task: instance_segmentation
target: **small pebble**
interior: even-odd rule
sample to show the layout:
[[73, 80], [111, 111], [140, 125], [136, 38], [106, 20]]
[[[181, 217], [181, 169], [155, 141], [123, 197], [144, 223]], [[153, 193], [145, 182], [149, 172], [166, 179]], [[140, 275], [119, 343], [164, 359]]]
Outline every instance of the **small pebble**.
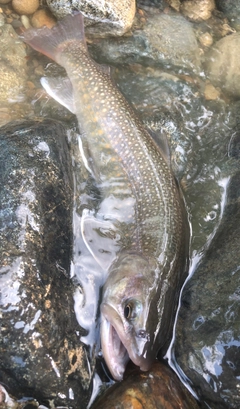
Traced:
[[26, 14], [32, 14], [38, 9], [39, 5], [39, 0], [12, 0], [12, 6], [15, 11], [19, 14], [21, 15]]
[[35, 69], [34, 71], [35, 75], [39, 76], [43, 76], [45, 72], [44, 67], [42, 65], [38, 65]]
[[35, 84], [31, 81], [27, 81], [26, 84], [29, 89], [34, 89], [35, 88]]
[[179, 12], [180, 8], [180, 0], [167, 0], [167, 3], [175, 10]]
[[206, 47], [208, 47], [212, 45], [213, 43], [213, 39], [210, 33], [206, 32], [207, 33], [203, 33], [199, 38], [199, 40], [201, 44], [202, 45]]
[[32, 27], [30, 23], [29, 19], [26, 15], [22, 15], [21, 18], [21, 22], [23, 26], [27, 29], [31, 28]]
[[19, 17], [20, 16], [16, 13], [11, 13], [11, 17], [15, 19], [18, 19]]
[[1, 13], [0, 16], [0, 27], [4, 25], [5, 23], [5, 19], [3, 15]]
[[8, 16], [12, 14], [12, 10], [8, 8], [4, 10], [4, 13]]
[[220, 96], [220, 91], [216, 88], [210, 83], [206, 83], [205, 89], [204, 91], [204, 95], [206, 100], [215, 100], [219, 98]]
[[56, 23], [56, 19], [54, 18], [52, 14], [51, 14], [45, 9], [39, 9], [41, 10], [37, 10], [32, 17], [31, 22], [33, 27], [39, 28], [45, 26], [49, 27], [47, 28], [52, 28]]
[[180, 10], [185, 16], [194, 21], [208, 20], [211, 16], [211, 14], [215, 7], [215, 3], [214, 0], [186, 0], [188, 1], [184, 1], [181, 5]]
[[17, 19], [14, 19], [12, 23], [12, 27], [15, 29], [17, 29], [21, 27], [22, 27], [22, 23], [21, 20]]

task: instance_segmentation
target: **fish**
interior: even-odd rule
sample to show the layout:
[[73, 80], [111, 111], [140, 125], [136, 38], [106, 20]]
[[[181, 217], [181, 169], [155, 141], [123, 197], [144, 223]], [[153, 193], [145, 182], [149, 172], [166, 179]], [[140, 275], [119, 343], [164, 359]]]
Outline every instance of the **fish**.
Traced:
[[46, 91], [56, 100], [76, 115], [81, 136], [81, 148], [85, 165], [94, 178], [101, 195], [101, 200], [96, 210], [83, 209], [81, 231], [86, 245], [94, 258], [106, 273], [106, 278], [103, 284], [100, 310], [101, 318], [100, 333], [102, 354], [113, 379], [122, 380], [129, 359], [143, 371], [149, 370], [156, 359], [158, 352], [166, 350], [171, 335], [181, 287], [187, 275], [189, 242], [189, 222], [183, 197], [176, 179], [171, 170], [168, 154], [156, 144], [149, 131], [139, 119], [133, 107], [127, 101], [113, 82], [108, 68], [100, 65], [91, 58], [88, 52], [84, 31], [83, 15], [79, 13], [67, 16], [51, 29], [46, 27], [28, 30], [23, 33], [23, 40], [36, 50], [44, 54], [65, 68], [67, 76], [61, 79], [51, 78], [43, 78], [41, 82]]

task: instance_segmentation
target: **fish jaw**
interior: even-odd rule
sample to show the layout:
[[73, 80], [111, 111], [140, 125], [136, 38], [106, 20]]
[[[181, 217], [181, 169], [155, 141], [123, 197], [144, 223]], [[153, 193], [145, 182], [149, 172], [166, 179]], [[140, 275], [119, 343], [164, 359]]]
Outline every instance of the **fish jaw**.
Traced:
[[114, 379], [119, 381], [122, 380], [128, 361], [130, 360], [143, 371], [146, 371], [150, 369], [152, 362], [152, 357], [145, 356], [144, 351], [149, 350], [149, 336], [143, 337], [135, 332], [134, 328], [128, 325], [121, 319], [120, 314], [116, 311], [114, 307], [108, 304], [101, 304], [101, 311], [102, 316], [101, 327], [101, 338], [102, 350], [105, 361]]
[[[127, 364], [129, 360], [128, 352], [121, 340], [115, 328], [112, 324], [107, 318], [105, 314], [102, 314], [101, 329], [101, 334], [102, 350], [105, 361], [110, 372], [113, 378], [118, 381], [121, 381]], [[102, 310], [104, 307], [102, 305]]]

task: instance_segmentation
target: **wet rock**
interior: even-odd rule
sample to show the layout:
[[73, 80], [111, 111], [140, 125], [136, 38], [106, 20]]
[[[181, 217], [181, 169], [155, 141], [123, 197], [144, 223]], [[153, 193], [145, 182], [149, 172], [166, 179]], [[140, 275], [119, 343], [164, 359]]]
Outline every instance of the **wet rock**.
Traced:
[[220, 87], [225, 92], [233, 97], [238, 98], [240, 97], [240, 64], [239, 57], [240, 37], [240, 33], [237, 33], [230, 35], [223, 38], [213, 45], [207, 57], [206, 64], [206, 70], [208, 77], [213, 84]]
[[198, 405], [192, 396], [179, 380], [175, 373], [169, 368], [160, 362], [156, 362], [150, 371], [146, 372], [140, 372], [136, 369], [131, 371], [130, 372], [121, 383], [117, 383], [112, 387], [108, 389], [106, 393], [95, 402], [91, 409], [128, 409], [132, 408], [137, 409], [198, 409]]
[[206, 100], [214, 100], [219, 98], [220, 96], [220, 90], [215, 88], [212, 84], [208, 83], [207, 83], [205, 87], [204, 93]]
[[211, 46], [213, 42], [213, 38], [211, 34], [207, 32], [206, 32], [202, 34], [201, 34], [199, 38], [200, 43], [205, 47], [209, 47]]
[[12, 6], [15, 11], [19, 14], [21, 15], [24, 14], [32, 14], [38, 9], [39, 5], [39, 0], [12, 0]]
[[85, 31], [88, 33], [94, 34], [102, 37], [108, 34], [115, 36], [122, 35], [131, 28], [135, 14], [136, 9], [134, 0], [104, 0], [100, 2], [96, 2], [95, 0], [75, 0], [71, 1], [61, 0], [47, 0], [47, 4], [54, 15], [59, 19], [77, 10], [82, 12], [87, 19], [85, 19], [85, 25], [90, 27]]
[[[227, 198], [222, 219], [215, 235], [206, 250], [195, 271], [193, 276], [187, 284], [183, 292], [182, 303], [177, 324], [177, 337], [175, 343], [175, 353], [178, 364], [190, 380], [192, 386], [200, 398], [204, 401], [213, 409], [236, 409], [240, 407], [239, 381], [240, 369], [240, 333], [239, 322], [240, 276], [239, 272], [240, 258], [239, 252], [240, 234], [240, 174], [239, 169], [230, 180], [227, 190]], [[239, 124], [239, 102], [236, 107], [236, 113], [238, 117], [238, 127], [235, 131], [235, 139], [231, 146], [229, 154], [236, 159], [239, 167], [240, 151]]]
[[1, 106], [7, 106], [9, 103], [24, 100], [24, 88], [26, 81], [26, 50], [24, 45], [10, 24], [6, 24], [1, 26], [0, 35], [0, 53], [1, 57], [0, 62], [0, 70], [1, 74], [0, 79], [0, 102]]
[[32, 26], [37, 28], [41, 27], [46, 26], [51, 29], [56, 23], [56, 20], [52, 14], [46, 9], [40, 9], [35, 12], [31, 19]]
[[0, 27], [1, 27], [5, 24], [5, 20], [3, 15], [1, 13], [0, 16]]
[[10, 397], [5, 388], [1, 385], [0, 386], [0, 405], [1, 409], [16, 409], [18, 405], [16, 401]]
[[[162, 12], [168, 5], [170, 0], [138, 0], [136, 1], [137, 7], [138, 8], [148, 9], [153, 7], [161, 10]], [[171, 0], [174, 1], [176, 0]]]
[[27, 29], [33, 28], [32, 27], [31, 23], [30, 25], [30, 20], [28, 16], [24, 15], [22, 15], [21, 18], [21, 22], [24, 28]]
[[34, 397], [39, 403], [56, 406], [68, 406], [85, 409], [90, 395], [92, 375], [88, 360], [88, 352], [79, 339], [82, 331], [75, 318], [73, 295], [73, 284], [70, 277], [70, 263], [72, 255], [72, 216], [73, 196], [71, 162], [65, 127], [58, 122], [50, 120], [38, 121], [26, 121], [8, 124], [0, 129], [0, 165], [0, 239], [1, 243], [0, 298], [1, 329], [0, 338], [0, 382], [4, 384], [8, 392], [18, 399], [30, 397]]
[[194, 21], [208, 20], [211, 16], [211, 14], [215, 7], [215, 1], [213, 0], [184, 0], [181, 5], [180, 10], [185, 16]]
[[128, 63], [132, 64], [136, 63], [149, 66], [167, 66], [176, 70], [200, 72], [200, 56], [197, 42], [191, 23], [181, 16], [177, 14], [160, 14], [156, 13], [148, 15], [147, 21], [143, 29], [135, 30], [132, 36], [119, 39], [104, 39], [89, 47], [92, 51], [95, 59], [97, 59], [102, 63], [114, 65]]
[[167, 0], [167, 3], [175, 10], [179, 12], [180, 10], [181, 3], [180, 0]]
[[225, 13], [225, 14], [228, 18], [230, 23], [236, 30], [240, 31], [240, 1], [238, 0], [227, 0], [229, 1], [223, 0], [216, 0], [216, 4], [219, 10], [220, 10]]

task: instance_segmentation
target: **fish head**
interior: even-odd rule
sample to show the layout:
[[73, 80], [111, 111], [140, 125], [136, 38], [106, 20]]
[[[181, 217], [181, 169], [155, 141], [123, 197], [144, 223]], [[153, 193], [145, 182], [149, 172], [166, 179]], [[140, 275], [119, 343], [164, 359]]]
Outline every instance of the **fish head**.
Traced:
[[154, 304], [154, 296], [156, 292], [156, 263], [138, 254], [133, 253], [120, 256], [111, 269], [103, 289], [103, 297], [101, 307], [101, 341], [103, 357], [114, 379], [121, 380], [129, 359], [143, 371], [149, 370], [156, 357], [157, 352], [154, 342], [158, 318], [156, 307], [156, 301]]

